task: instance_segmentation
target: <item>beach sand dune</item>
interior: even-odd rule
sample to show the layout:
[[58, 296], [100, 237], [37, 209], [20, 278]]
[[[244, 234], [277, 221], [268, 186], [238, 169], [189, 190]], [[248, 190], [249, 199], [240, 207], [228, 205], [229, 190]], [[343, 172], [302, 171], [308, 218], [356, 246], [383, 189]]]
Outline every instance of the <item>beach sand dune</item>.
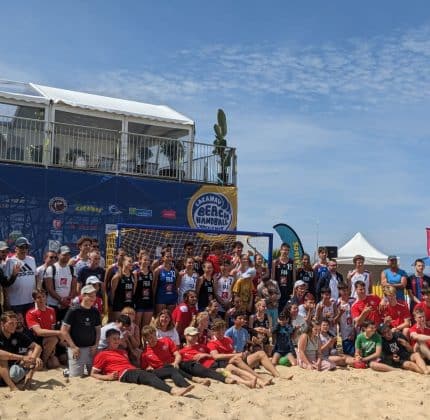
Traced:
[[382, 374], [368, 370], [341, 370], [321, 373], [305, 371], [296, 367], [290, 368], [280, 367], [281, 374], [284, 378], [294, 373], [294, 380], [277, 379], [275, 384], [262, 389], [250, 390], [242, 386], [226, 385], [214, 382], [209, 388], [198, 385], [187, 397], [172, 397], [149, 387], [111, 382], [104, 382], [89, 378], [72, 378], [67, 384], [60, 371], [41, 372], [36, 375], [35, 390], [10, 393], [3, 387], [0, 391], [0, 419], [92, 419], [146, 418], [163, 420], [184, 419], [277, 419], [283, 418], [306, 419], [319, 419], [323, 418], [338, 419], [430, 419], [430, 378], [402, 371]]

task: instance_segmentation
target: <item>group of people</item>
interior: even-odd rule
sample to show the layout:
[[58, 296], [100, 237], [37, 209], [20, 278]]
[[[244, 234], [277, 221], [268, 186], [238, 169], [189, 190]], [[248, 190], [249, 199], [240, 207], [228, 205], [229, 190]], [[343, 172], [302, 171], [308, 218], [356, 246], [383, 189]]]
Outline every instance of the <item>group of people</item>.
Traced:
[[[73, 257], [68, 246], [45, 252], [43, 265], [37, 267], [29, 252], [31, 244], [25, 237], [17, 238], [14, 251], [0, 241], [0, 284], [3, 290], [0, 324], [0, 384], [16, 390], [18, 385], [29, 386], [36, 369], [68, 365], [67, 374], [73, 377], [90, 375], [96, 379], [148, 385], [174, 395], [185, 395], [197, 384], [208, 386], [212, 380], [230, 384], [242, 384], [251, 388], [268, 386], [279, 374], [278, 365], [296, 365], [309, 370], [331, 370], [341, 365], [385, 371], [401, 368], [424, 374], [430, 374], [430, 280], [424, 273], [424, 264], [420, 259], [415, 262], [416, 273], [409, 277], [399, 267], [395, 256], [389, 256], [387, 269], [382, 272], [380, 281], [384, 291], [382, 299], [372, 294], [373, 279], [364, 266], [365, 258], [359, 255], [354, 258], [354, 266], [345, 280], [337, 270], [336, 260], [328, 259], [325, 247], [318, 249], [319, 260], [312, 266], [309, 254], [304, 254], [299, 268], [289, 256], [290, 246], [282, 243], [279, 257], [268, 267], [262, 255], [243, 252], [243, 243], [234, 242], [231, 252], [227, 253], [222, 242], [202, 246], [198, 255], [192, 242], [185, 242], [180, 258], [175, 259], [171, 245], [163, 246], [160, 258], [152, 260], [148, 250], [141, 250], [135, 259], [123, 249], [117, 250], [115, 263], [106, 267], [95, 239], [83, 236], [77, 243], [80, 252]], [[268, 376], [256, 371], [261, 366]], [[165, 379], [172, 379], [174, 386], [167, 384]]]

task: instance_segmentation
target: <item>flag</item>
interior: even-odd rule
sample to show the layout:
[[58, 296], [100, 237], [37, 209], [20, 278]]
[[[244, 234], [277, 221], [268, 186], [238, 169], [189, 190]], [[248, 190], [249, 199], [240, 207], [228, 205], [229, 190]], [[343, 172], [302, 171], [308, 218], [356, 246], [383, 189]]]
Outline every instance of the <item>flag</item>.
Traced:
[[430, 256], [430, 228], [426, 228], [427, 240], [427, 255]]
[[281, 241], [289, 244], [291, 248], [290, 249], [290, 258], [293, 259], [296, 266], [299, 267], [301, 266], [301, 261], [304, 251], [301, 241], [296, 232], [289, 226], [283, 223], [280, 223], [273, 226], [273, 228], [278, 234], [281, 239]]

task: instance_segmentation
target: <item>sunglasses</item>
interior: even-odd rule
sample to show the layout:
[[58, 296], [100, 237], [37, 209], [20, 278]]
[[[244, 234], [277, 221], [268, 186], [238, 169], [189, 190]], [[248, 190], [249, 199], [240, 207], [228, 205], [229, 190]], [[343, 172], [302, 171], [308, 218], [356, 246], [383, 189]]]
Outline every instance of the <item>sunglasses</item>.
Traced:
[[20, 245], [22, 246], [17, 246], [17, 248], [22, 249], [29, 249], [29, 246], [27, 245]]

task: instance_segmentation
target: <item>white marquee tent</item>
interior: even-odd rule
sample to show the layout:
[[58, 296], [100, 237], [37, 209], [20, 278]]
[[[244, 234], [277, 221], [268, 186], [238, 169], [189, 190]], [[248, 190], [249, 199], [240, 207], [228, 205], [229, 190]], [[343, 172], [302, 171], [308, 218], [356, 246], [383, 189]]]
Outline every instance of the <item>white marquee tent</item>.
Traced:
[[377, 249], [372, 245], [368, 241], [359, 231], [342, 247], [338, 251], [338, 256], [336, 260], [340, 264], [346, 265], [353, 264], [353, 257], [358, 254], [365, 256], [365, 265], [386, 265], [388, 256]]

